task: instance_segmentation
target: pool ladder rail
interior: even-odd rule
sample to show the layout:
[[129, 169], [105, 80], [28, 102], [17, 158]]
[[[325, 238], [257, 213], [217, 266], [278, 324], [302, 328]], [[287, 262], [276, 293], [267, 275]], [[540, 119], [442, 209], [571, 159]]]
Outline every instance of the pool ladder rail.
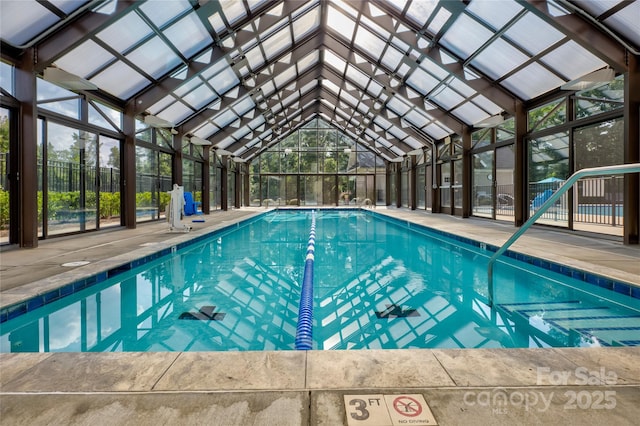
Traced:
[[630, 174], [635, 173], [640, 173], [640, 163], [629, 164], [581, 169], [570, 176], [547, 201], [543, 203], [540, 207], [492, 256], [488, 263], [488, 305], [493, 307], [494, 294], [493, 266], [497, 259], [523, 234], [541, 217], [544, 212], [548, 209], [580, 179], [584, 177], [593, 176]]

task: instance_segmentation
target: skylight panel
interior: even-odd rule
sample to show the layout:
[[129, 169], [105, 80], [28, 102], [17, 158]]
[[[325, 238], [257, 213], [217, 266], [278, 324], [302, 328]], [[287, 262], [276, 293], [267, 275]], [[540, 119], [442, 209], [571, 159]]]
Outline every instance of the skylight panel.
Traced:
[[323, 79], [322, 81], [322, 85], [337, 95], [339, 92], [339, 87], [331, 81], [327, 79]]
[[429, 119], [424, 115], [415, 109], [413, 109], [407, 113], [404, 117], [405, 119], [415, 126], [419, 128], [423, 127], [429, 123]]
[[2, 12], [0, 15], [0, 22], [1, 38], [16, 46], [24, 44], [57, 22], [59, 18], [45, 7], [36, 2], [10, 1], [2, 1]]
[[389, 134], [390, 133], [398, 139], [403, 140], [408, 136], [407, 133], [395, 126], [390, 126], [392, 127], [388, 129]]
[[271, 94], [275, 92], [275, 87], [272, 80], [268, 80], [270, 81], [265, 82], [261, 87], [262, 92], [265, 97], [267, 97], [271, 96]]
[[504, 110], [483, 95], [478, 95], [472, 98], [472, 102], [480, 107], [486, 111], [491, 115], [495, 115], [500, 113]]
[[[283, 99], [282, 104], [287, 107], [291, 106], [294, 102], [298, 100], [300, 97], [299, 93], [296, 91], [285, 98]], [[298, 107], [294, 107], [295, 109], [300, 108]]]
[[232, 107], [235, 112], [240, 116], [242, 116], [252, 109], [255, 108], [255, 104], [249, 96], [246, 96]]
[[566, 82], [537, 63], [533, 63], [504, 80], [501, 84], [514, 93], [522, 99], [527, 100], [531, 99], [565, 83]]
[[636, 1], [629, 4], [608, 18], [604, 20], [604, 23], [612, 27], [636, 44], [636, 46], [640, 45], [640, 32], [638, 29], [638, 18], [640, 15], [640, 2]]
[[230, 0], [218, 0], [223, 10], [225, 16], [230, 25], [232, 25], [241, 19], [246, 17], [247, 15], [242, 1]]
[[121, 61], [118, 61], [101, 72], [89, 80], [102, 89], [112, 94], [121, 99], [127, 99], [132, 95], [151, 83], [148, 79]]
[[176, 98], [170, 95], [166, 95], [159, 101], [154, 104], [148, 108], [148, 111], [152, 114], [156, 114], [160, 111], [166, 108], [167, 106], [176, 101]]
[[428, 31], [435, 35], [437, 35], [452, 15], [451, 12], [444, 8], [440, 8], [436, 15], [431, 22], [428, 27]]
[[417, 67], [412, 74], [407, 78], [406, 82], [412, 87], [418, 91], [423, 95], [425, 95], [438, 85], [440, 81], [421, 69]]
[[269, 0], [247, 0], [247, 2], [252, 13], [254, 11]]
[[355, 43], [364, 51], [369, 52], [372, 56], [377, 57], [382, 53], [385, 47], [386, 43], [378, 37], [374, 35], [369, 31], [363, 27], [359, 26], [356, 33]]
[[340, 99], [343, 100], [347, 101], [350, 105], [350, 106], [355, 107], [357, 104], [358, 100], [353, 96], [351, 94], [344, 90], [342, 90], [340, 94]]
[[438, 4], [438, 1], [434, 0], [413, 0], [410, 5], [405, 15], [421, 27], [423, 27], [426, 23]]
[[273, 80], [275, 84], [278, 89], [282, 88], [285, 84], [295, 77], [296, 75], [295, 67], [291, 66], [293, 67], [286, 68], [288, 69], [283, 72], [278, 74], [273, 78]]
[[255, 71], [265, 63], [265, 60], [259, 45], [245, 53], [245, 56], [251, 68]]
[[463, 13], [458, 18], [450, 28], [442, 37], [441, 43], [446, 47], [463, 58], [467, 58], [485, 43], [493, 35], [492, 32], [470, 17]]
[[382, 91], [383, 87], [377, 82], [374, 80], [370, 80], [369, 84], [367, 87], [367, 92], [375, 97], [378, 97]]
[[179, 97], [189, 92], [199, 85], [203, 83], [203, 82], [200, 78], [196, 77], [195, 77], [190, 80], [184, 83], [174, 90], [174, 94]]
[[267, 39], [262, 42], [262, 46], [266, 55], [267, 59], [271, 59], [279, 53], [290, 47], [292, 43], [291, 38], [291, 34], [290, 27], [288, 26], [282, 29]]
[[238, 78], [230, 67], [228, 67], [209, 80], [209, 84], [211, 84], [214, 89], [219, 94], [224, 94], [230, 89], [235, 86], [240, 82]]
[[345, 38], [350, 41], [352, 40], [355, 27], [355, 21], [341, 12], [337, 10], [331, 6], [328, 6], [328, 12], [327, 25], [332, 29], [339, 35]]
[[223, 128], [232, 122], [238, 119], [237, 115], [230, 109], [227, 109], [213, 118], [212, 122], [222, 128]]
[[373, 121], [383, 129], [385, 130], [389, 128], [392, 124], [382, 116], [379, 115], [375, 117]]
[[598, 16], [609, 10], [613, 7], [622, 2], [622, 0], [582, 0], [580, 6], [581, 8], [589, 12], [594, 16]]
[[212, 135], [220, 130], [219, 127], [209, 122], [208, 122], [193, 132], [194, 135], [202, 138], [205, 139]]
[[396, 69], [402, 60], [404, 55], [393, 47], [389, 45], [387, 49], [382, 57], [382, 62], [386, 67], [392, 71]]
[[463, 120], [466, 124], [470, 125], [482, 121], [490, 116], [471, 102], [466, 102], [457, 108], [451, 111], [452, 113]]
[[188, 15], [164, 31], [164, 34], [183, 55], [188, 58], [211, 43], [212, 39], [195, 12]]
[[578, 78], [588, 73], [604, 67], [608, 65], [573, 41], [569, 41], [541, 58], [541, 61], [558, 71], [564, 76], [571, 80]]
[[452, 76], [449, 80], [449, 86], [452, 87], [466, 97], [472, 96], [477, 92], [471, 88], [468, 84], [456, 77]]
[[366, 88], [368, 82], [370, 77], [366, 75], [352, 66], [353, 65], [347, 65], [346, 75], [349, 79], [355, 83], [362, 89]]
[[303, 16], [295, 20], [292, 25], [293, 34], [295, 43], [302, 38], [313, 31], [318, 28], [320, 22], [320, 18], [319, 7], [316, 7], [310, 11]]
[[193, 110], [191, 109], [181, 102], [176, 102], [157, 114], [158, 117], [169, 121], [169, 122], [177, 124], [188, 117], [193, 114]]
[[155, 78], [157, 78], [168, 72], [180, 63], [180, 59], [160, 38], [156, 36], [133, 51], [126, 56], [130, 61]]
[[444, 87], [439, 89], [438, 90], [437, 94], [429, 96], [431, 97], [429, 98], [435, 101], [445, 109], [449, 110], [464, 101], [465, 98], [459, 95], [459, 94], [448, 87]]
[[324, 50], [324, 61], [329, 65], [335, 69], [341, 74], [345, 72], [346, 63], [343, 59], [338, 57], [332, 52], [328, 50]]
[[317, 80], [314, 80], [304, 85], [300, 90], [301, 94], [303, 95], [305, 94], [316, 87], [317, 87]]
[[247, 125], [253, 130], [257, 129], [260, 126], [265, 122], [264, 116], [260, 115], [248, 123], [250, 124]]
[[448, 132], [441, 127], [440, 125], [434, 123], [427, 126], [423, 129], [426, 133], [434, 139], [438, 140], [446, 137], [450, 135], [452, 132]]
[[516, 22], [506, 31], [504, 36], [508, 39], [514, 42], [523, 48], [532, 55], [536, 55], [561, 40], [565, 37], [562, 33], [532, 13], [527, 13]]
[[511, 1], [507, 2], [503, 1], [472, 1], [465, 10], [474, 15], [495, 29], [500, 29], [516, 16], [516, 15], [524, 8], [515, 1]]
[[72, 73], [84, 78], [101, 68], [114, 59], [113, 55], [92, 40], [87, 40], [79, 46], [74, 49], [55, 62], [58, 67]]
[[402, 101], [395, 96], [390, 98], [387, 104], [388, 107], [397, 114], [401, 116], [405, 115], [409, 110], [411, 108], [404, 102]]
[[316, 49], [314, 51], [307, 55], [303, 58], [299, 60], [297, 64], [299, 74], [300, 73], [302, 73], [312, 66], [316, 64], [319, 60], [319, 53]]
[[396, 72], [396, 74], [402, 78], [404, 78], [406, 75], [411, 69], [412, 68], [407, 65], [408, 64], [402, 63]]
[[144, 3], [140, 6], [140, 10], [145, 13], [155, 25], [160, 28], [164, 26], [165, 24], [186, 11], [191, 9], [191, 5], [188, 0], [176, 0], [170, 1], [152, 0]]
[[216, 95], [210, 88], [203, 84], [196, 89], [184, 96], [183, 95], [183, 100], [190, 105], [195, 109], [199, 109], [210, 103], [212, 101], [217, 97]]
[[237, 130], [238, 131], [233, 132], [231, 136], [236, 140], [239, 140], [243, 138], [248, 135], [251, 131], [250, 129], [246, 127], [243, 127]]
[[217, 34], [221, 34], [226, 28], [226, 26], [224, 22], [220, 13], [216, 12], [207, 18], [214, 30]]
[[511, 45], [502, 39], [496, 39], [473, 60], [472, 64], [480, 70], [494, 79], [500, 78], [527, 61], [529, 57], [520, 52]]
[[[400, 12], [403, 12], [406, 6], [407, 2], [407, 0], [385, 0], [385, 4], [386, 3], [394, 8]], [[423, 1], [421, 0], [414, 0], [414, 2], [417, 1]]]
[[411, 147], [415, 149], [424, 147], [424, 144], [418, 141], [418, 140], [411, 136], [408, 136], [402, 141], [406, 143]]
[[124, 52], [133, 46], [137, 44], [142, 40], [152, 34], [152, 30], [135, 12], [130, 12], [123, 17], [100, 32], [96, 36], [112, 48], [120, 53]]
[[434, 62], [431, 59], [424, 57], [419, 66], [424, 70], [433, 75], [441, 81], [449, 76], [449, 72], [444, 69], [439, 65]]
[[219, 59], [216, 63], [209, 67], [201, 73], [201, 75], [203, 79], [207, 80], [222, 70], [226, 68], [229, 68], [229, 64], [225, 58]]

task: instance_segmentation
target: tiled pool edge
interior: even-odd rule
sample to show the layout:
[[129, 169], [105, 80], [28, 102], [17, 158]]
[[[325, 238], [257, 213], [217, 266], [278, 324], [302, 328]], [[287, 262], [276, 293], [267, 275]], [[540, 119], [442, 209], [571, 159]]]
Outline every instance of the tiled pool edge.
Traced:
[[[258, 219], [271, 211], [266, 211], [252, 215], [247, 218], [210, 230], [208, 229], [203, 233], [187, 240], [173, 244], [169, 241], [168, 246], [154, 252], [132, 260], [122, 262], [105, 270], [93, 274], [86, 278], [78, 279], [58, 285], [53, 289], [37, 294], [25, 295], [23, 300], [9, 303], [5, 306], [0, 305], [0, 324], [60, 299], [98, 284], [127, 271], [137, 267], [156, 260], [173, 252], [198, 243], [215, 235], [221, 234], [248, 224]], [[182, 234], [183, 238], [193, 234]], [[49, 281], [53, 276], [44, 280]]]
[[[511, 250], [507, 250], [504, 255], [510, 258], [576, 279], [588, 284], [605, 289], [637, 299], [640, 299], [640, 286], [635, 284], [590, 272], [582, 270], [576, 268]], [[419, 229], [485, 250], [495, 253], [500, 248], [495, 245], [478, 241], [470, 238], [454, 234], [404, 219], [395, 218], [389, 215], [379, 213], [369, 210], [362, 210], [390, 222], [407, 227], [410, 229]]]

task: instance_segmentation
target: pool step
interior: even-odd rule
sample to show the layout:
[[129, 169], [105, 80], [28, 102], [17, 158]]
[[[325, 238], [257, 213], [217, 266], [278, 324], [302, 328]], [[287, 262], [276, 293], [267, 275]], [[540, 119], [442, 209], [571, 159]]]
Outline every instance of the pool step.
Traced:
[[629, 315], [613, 310], [609, 307], [585, 306], [578, 300], [570, 300], [566, 301], [532, 302], [502, 304], [498, 307], [503, 310], [514, 320], [518, 318], [525, 320], [531, 327], [542, 329], [549, 326], [561, 332], [566, 341], [557, 339], [556, 343], [572, 345], [576, 343], [577, 338], [581, 337], [588, 342], [598, 341], [601, 345], [629, 345], [638, 340], [640, 333], [640, 315], [635, 314]]

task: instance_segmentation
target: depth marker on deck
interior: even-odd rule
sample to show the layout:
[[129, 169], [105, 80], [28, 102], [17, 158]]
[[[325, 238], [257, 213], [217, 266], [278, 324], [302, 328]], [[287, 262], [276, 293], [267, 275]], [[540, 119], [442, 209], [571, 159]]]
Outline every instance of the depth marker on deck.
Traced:
[[438, 425], [422, 394], [412, 394], [390, 395], [375, 394], [373, 395], [344, 395], [346, 417], [348, 426], [395, 426], [418, 425]]

